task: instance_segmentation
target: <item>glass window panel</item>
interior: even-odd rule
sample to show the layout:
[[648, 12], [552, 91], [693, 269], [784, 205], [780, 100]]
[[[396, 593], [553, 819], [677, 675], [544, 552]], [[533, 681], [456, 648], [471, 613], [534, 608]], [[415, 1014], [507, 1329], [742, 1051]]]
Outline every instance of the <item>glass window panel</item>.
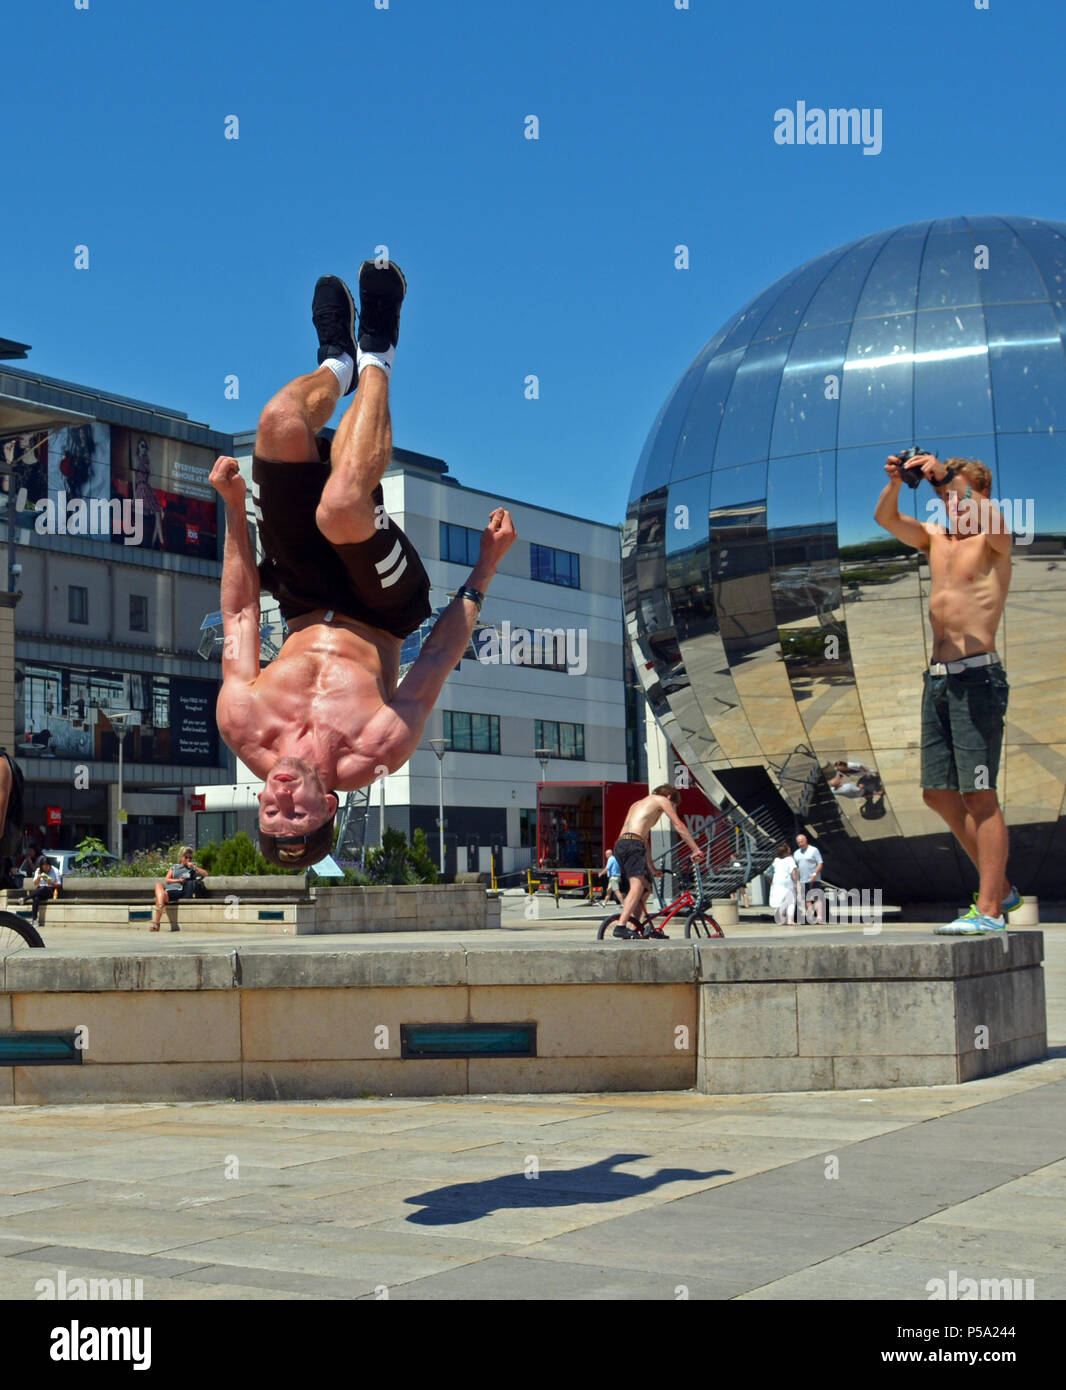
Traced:
[[832, 524], [835, 519], [835, 451], [824, 451], [770, 462], [768, 470], [766, 523], [771, 532], [784, 528], [808, 527], [814, 524]]
[[918, 309], [944, 308], [954, 306], [979, 306], [982, 302], [974, 256], [975, 234], [964, 224], [957, 221], [948, 226], [938, 222], [927, 240], [918, 287]]
[[481, 714], [473, 714], [471, 718], [472, 738], [472, 744], [474, 751], [483, 752], [489, 751], [490, 745], [489, 715]]
[[560, 726], [560, 746], [561, 756], [565, 758], [573, 758], [575, 754], [575, 732], [573, 724], [565, 723]]
[[805, 314], [801, 328], [813, 328], [851, 320], [866, 277], [875, 258], [887, 238], [887, 234], [879, 234], [865, 240], [832, 263], [830, 256], [823, 258], [827, 263], [827, 273]]
[[660, 411], [648, 436], [637, 467], [630, 495], [630, 502], [665, 484], [670, 475], [683, 423], [708, 365], [706, 348], [687, 370]]
[[738, 368], [743, 358], [743, 349], [718, 356], [706, 366], [683, 421], [671, 473], [671, 481], [707, 471], [712, 465], [724, 410]]
[[1066, 428], [1066, 359], [1054, 314], [1048, 304], [988, 305], [986, 310], [993, 395], [997, 430], [1003, 432], [1043, 431]]
[[533, 542], [530, 547], [530, 571], [532, 579], [543, 581], [549, 579], [548, 569], [549, 565], [549, 556], [545, 548]]
[[739, 349], [744, 350], [749, 346], [766, 317], [767, 310], [795, 278], [798, 272], [794, 271], [781, 278], [742, 309], [723, 338], [718, 351], [723, 355]]
[[678, 552], [687, 552], [702, 541], [706, 543], [710, 485], [710, 473], [705, 474], [670, 484], [666, 509], [665, 546], [668, 557]]
[[[994, 467], [992, 495], [998, 500], [1010, 499], [1012, 514], [1010, 519], [1015, 536], [1015, 556], [1017, 560], [1047, 554], [1044, 584], [1054, 576], [1056, 589], [1066, 584], [1066, 576], [1060, 568], [1057, 575], [1048, 568], [1052, 565], [1061, 566], [1060, 547], [1049, 543], [1066, 535], [1066, 489], [1062, 486], [1066, 472], [1066, 434], [999, 434], [998, 439], [998, 466]], [[1020, 544], [1022, 534], [1032, 531], [1033, 540], [1026, 544]]]
[[[826, 274], [825, 257], [819, 257], [799, 269], [791, 280], [775, 298], [753, 335], [755, 341], [785, 336], [791, 337], [798, 327], [811, 300]], [[772, 287], [763, 298], [768, 298], [774, 293]]]
[[1012, 229], [997, 218], [983, 226], [979, 224], [974, 230], [975, 260], [978, 254], [977, 247], [987, 246], [987, 266], [983, 262], [978, 270], [979, 284], [985, 305], [1044, 300], [1049, 298], [1047, 289], [1025, 244]]
[[[813, 449], [833, 447], [837, 440], [839, 394], [850, 324], [838, 324], [799, 333], [795, 336], [783, 374], [776, 406], [770, 448], [770, 457], [805, 453]], [[836, 377], [836, 399], [826, 399], [827, 378], [831, 375]]]
[[715, 455], [715, 468], [724, 468], [766, 458], [768, 453], [770, 427], [788, 351], [788, 343], [784, 338], [752, 345], [737, 371], [722, 420]]
[[856, 322], [850, 338], [841, 393], [838, 444], [843, 448], [879, 441], [896, 443], [910, 438], [913, 427], [913, 358], [915, 315], [898, 315], [881, 319]]
[[1062, 299], [1066, 294], [1066, 225], [1041, 223], [1030, 220], [1010, 220], [1010, 224], [1023, 240], [1035, 263], [1049, 297], [1054, 300]]
[[925, 445], [926, 436], [963, 435], [993, 429], [992, 400], [984, 312], [979, 308], [958, 307], [918, 314], [916, 327], [914, 386], [914, 440]]
[[929, 224], [921, 223], [903, 229], [892, 236], [880, 251], [869, 272], [856, 308], [855, 318], [878, 317], [910, 312], [916, 308], [916, 283]]
[[[750, 503], [759, 514], [763, 525], [765, 525], [765, 502], [767, 486], [767, 462], [758, 462], [735, 468], [716, 470], [712, 473], [710, 502], [711, 510], [716, 512]], [[717, 516], [714, 523], [716, 527], [731, 524], [727, 516]]]

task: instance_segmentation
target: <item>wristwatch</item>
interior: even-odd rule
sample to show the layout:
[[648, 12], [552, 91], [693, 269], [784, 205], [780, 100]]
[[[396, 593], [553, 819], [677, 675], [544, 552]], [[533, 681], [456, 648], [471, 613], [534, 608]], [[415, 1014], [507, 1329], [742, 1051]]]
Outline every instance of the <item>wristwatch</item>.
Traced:
[[484, 600], [484, 594], [473, 587], [464, 585], [456, 591], [456, 597], [461, 598], [468, 598], [476, 604], [479, 614]]

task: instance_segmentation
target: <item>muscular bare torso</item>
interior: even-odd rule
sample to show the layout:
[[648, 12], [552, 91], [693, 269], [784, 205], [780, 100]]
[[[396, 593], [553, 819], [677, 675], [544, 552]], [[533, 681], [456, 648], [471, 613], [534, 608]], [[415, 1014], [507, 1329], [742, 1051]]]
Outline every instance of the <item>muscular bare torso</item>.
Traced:
[[397, 637], [336, 613], [327, 625], [324, 608], [294, 620], [280, 654], [249, 686], [220, 695], [217, 717], [223, 737], [256, 776], [264, 778], [280, 757], [295, 757], [322, 770], [325, 785], [342, 792], [366, 785], [375, 778], [374, 750], [360, 747], [359, 736], [394, 695], [398, 679], [401, 642]]
[[934, 641], [932, 660], [943, 662], [995, 649], [996, 635], [1008, 591], [1011, 568], [1011, 554], [995, 552], [985, 535], [958, 537], [930, 525], [929, 559], [931, 583], [929, 612]]

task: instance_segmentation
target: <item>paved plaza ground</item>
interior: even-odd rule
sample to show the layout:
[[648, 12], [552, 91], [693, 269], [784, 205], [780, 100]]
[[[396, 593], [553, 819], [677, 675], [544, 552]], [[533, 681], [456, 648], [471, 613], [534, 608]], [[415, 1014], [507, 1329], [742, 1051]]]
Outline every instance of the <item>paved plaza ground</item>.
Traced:
[[[1045, 930], [1050, 1059], [966, 1085], [910, 1089], [716, 1097], [684, 1092], [389, 1099], [302, 1103], [96, 1105], [0, 1108], [0, 1298], [33, 1299], [42, 1280], [140, 1278], [145, 1299], [576, 1299], [929, 1300], [932, 1279], [1033, 1280], [1017, 1287], [1037, 1300], [1066, 1299], [1066, 925]], [[384, 946], [584, 941], [594, 934], [595, 911], [548, 907], [534, 923], [509, 899], [501, 932], [392, 934], [371, 939]], [[45, 934], [49, 946], [67, 951], [167, 951], [225, 944], [225, 937], [65, 930]], [[283, 949], [366, 947], [368, 937], [272, 938]], [[728, 934], [767, 933], [767, 924], [750, 921]], [[654, 950], [652, 943], [618, 943], [603, 949]], [[892, 925], [927, 935], [930, 925]]]

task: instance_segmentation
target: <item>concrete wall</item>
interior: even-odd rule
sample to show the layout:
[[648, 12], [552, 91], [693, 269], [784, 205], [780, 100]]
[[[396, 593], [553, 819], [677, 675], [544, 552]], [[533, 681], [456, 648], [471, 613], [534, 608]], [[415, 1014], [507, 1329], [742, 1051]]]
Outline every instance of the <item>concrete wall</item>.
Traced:
[[[85, 1029], [82, 1065], [0, 1067], [0, 1103], [226, 1099], [305, 1099], [355, 1096], [698, 1089], [726, 1093], [950, 1084], [1046, 1056], [1041, 932], [1012, 933], [1008, 942], [977, 939], [782, 945], [711, 943], [634, 948], [604, 946], [492, 948], [454, 944], [410, 949], [272, 950], [262, 942], [246, 952], [227, 947], [161, 954], [68, 956], [58, 951], [23, 951], [0, 960], [0, 1031]], [[401, 1059], [403, 1023], [535, 1022], [537, 1057]]]

